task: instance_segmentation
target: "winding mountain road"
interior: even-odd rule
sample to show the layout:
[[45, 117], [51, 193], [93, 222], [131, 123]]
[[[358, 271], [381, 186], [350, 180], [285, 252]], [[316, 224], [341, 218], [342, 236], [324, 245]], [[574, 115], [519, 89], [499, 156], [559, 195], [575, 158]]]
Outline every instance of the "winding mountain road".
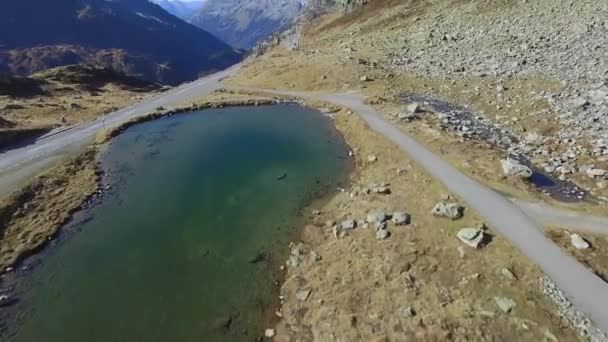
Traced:
[[238, 65], [229, 69], [208, 76], [172, 89], [144, 102], [111, 113], [90, 122], [75, 126], [57, 133], [40, 138], [33, 144], [10, 150], [0, 154], [0, 198], [9, 194], [24, 184], [42, 170], [69, 156], [73, 155], [84, 148], [96, 135], [107, 127], [111, 127], [154, 110], [160, 106], [167, 106], [185, 101], [195, 97], [203, 96], [223, 86], [218, 82], [238, 69]]
[[[465, 175], [433, 153], [407, 134], [386, 120], [370, 106], [364, 103], [362, 97], [355, 94], [318, 94], [264, 90], [270, 93], [321, 100], [349, 108], [360, 115], [370, 128], [380, 133], [398, 146], [437, 180], [461, 198], [485, 220], [493, 228], [517, 247], [552, 279], [578, 310], [588, 315], [603, 332], [608, 331], [608, 284], [577, 261], [565, 253], [545, 235], [535, 220], [541, 221], [545, 218], [543, 214], [552, 213], [546, 217], [551, 224], [570, 216], [572, 223], [582, 216], [575, 213], [569, 213], [539, 205], [535, 206], [526, 202], [513, 202], [498, 192]], [[608, 232], [605, 219], [585, 216], [587, 222], [597, 229], [603, 227], [603, 232]]]
[[[264, 92], [323, 100], [347, 107], [360, 114], [370, 128], [382, 134], [398, 146], [435, 178], [460, 197], [490, 225], [540, 267], [560, 288], [580, 311], [588, 314], [601, 330], [608, 331], [608, 284], [566, 254], [544, 235], [535, 220], [542, 221], [546, 218], [549, 222], [562, 221], [564, 217], [571, 217], [571, 223], [581, 226], [577, 216], [553, 208], [551, 215], [546, 207], [540, 208], [525, 202], [513, 202], [497, 192], [463, 174], [402, 131], [387, 121], [371, 107], [365, 104], [360, 96], [353, 94], [336, 94], [332, 95], [276, 91], [264, 89], [255, 89]], [[99, 132], [107, 126], [112, 126], [155, 109], [159, 106], [167, 106], [185, 101], [196, 96], [200, 97], [222, 87], [218, 81], [236, 70], [239, 66], [181, 86], [148, 101], [110, 114], [104, 117], [36, 141], [34, 144], [0, 154], [0, 197], [12, 191], [46, 165], [55, 161], [61, 156], [75, 153], [73, 149], [83, 148]], [[607, 219], [587, 217], [587, 223], [599, 231], [608, 232]]]
[[386, 120], [371, 107], [367, 105], [356, 95], [341, 94], [337, 95], [321, 95], [316, 98], [345, 106], [359, 113], [371, 128], [380, 133], [397, 145], [434, 177], [459, 196], [498, 232], [516, 246], [549, 276], [571, 300], [580, 311], [588, 313], [601, 330], [608, 331], [608, 284], [564, 252], [543, 234], [535, 222], [516, 205], [499, 193], [468, 177], [427, 149], [422, 145]]

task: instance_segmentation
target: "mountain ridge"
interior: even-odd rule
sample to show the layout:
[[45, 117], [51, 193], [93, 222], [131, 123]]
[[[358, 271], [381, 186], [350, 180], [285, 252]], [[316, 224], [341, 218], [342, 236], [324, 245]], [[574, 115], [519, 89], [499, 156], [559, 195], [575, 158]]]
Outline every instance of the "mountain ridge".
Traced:
[[[202, 29], [193, 26], [170, 14], [159, 6], [146, 0], [68, 0], [59, 4], [40, 0], [25, 0], [17, 2], [0, 2], [0, 71], [8, 71], [20, 75], [27, 75], [49, 67], [79, 63], [91, 63], [97, 66], [116, 68], [120, 71], [154, 81], [171, 84], [175, 84], [194, 79], [203, 74], [222, 69], [240, 60], [240, 53]], [[32, 13], [31, 8], [39, 9]]]
[[306, 0], [261, 0], [253, 2], [245, 0], [207, 0], [195, 15], [188, 19], [191, 23], [213, 34], [235, 48], [250, 49], [257, 43], [267, 38], [276, 32], [286, 28], [290, 25], [295, 17], [301, 13], [305, 6]]

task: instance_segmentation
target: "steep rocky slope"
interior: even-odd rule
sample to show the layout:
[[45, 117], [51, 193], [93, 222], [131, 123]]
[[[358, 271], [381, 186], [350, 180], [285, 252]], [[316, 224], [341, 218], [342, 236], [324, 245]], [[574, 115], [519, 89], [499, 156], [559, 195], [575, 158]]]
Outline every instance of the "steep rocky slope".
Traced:
[[191, 23], [213, 34], [234, 47], [245, 49], [250, 49], [258, 42], [268, 37], [272, 34], [289, 26], [294, 18], [300, 13], [306, 0], [261, 0], [257, 1], [241, 0], [208, 0], [195, 15], [190, 18]]
[[150, 0], [163, 8], [168, 12], [182, 19], [187, 21], [194, 13], [198, 11], [204, 2], [203, 0], [191, 1], [169, 0]]
[[39, 0], [3, 1], [0, 5], [0, 71], [8, 71], [21, 75], [26, 75], [46, 68], [68, 64], [83, 63], [113, 68], [123, 72], [159, 82], [174, 84], [196, 78], [199, 74], [221, 69], [239, 60], [239, 54], [210, 34], [171, 15], [160, 7], [146, 0], [121, 0], [115, 1], [93, 0], [73, 0], [58, 2]]

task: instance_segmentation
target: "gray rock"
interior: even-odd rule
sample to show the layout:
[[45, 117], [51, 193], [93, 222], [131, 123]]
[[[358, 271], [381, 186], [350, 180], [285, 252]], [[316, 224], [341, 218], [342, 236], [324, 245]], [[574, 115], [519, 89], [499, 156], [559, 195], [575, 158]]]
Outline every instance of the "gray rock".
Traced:
[[371, 190], [372, 193], [377, 194], [391, 194], [391, 191], [389, 187], [387, 186], [379, 186], [377, 187], [373, 187]]
[[304, 289], [297, 291], [296, 296], [297, 299], [301, 301], [306, 301], [309, 297], [312, 291], [310, 290], [312, 289]]
[[410, 215], [405, 212], [395, 212], [392, 216], [392, 217], [391, 221], [396, 225], [400, 226], [401, 225], [406, 225], [410, 223], [411, 219]]
[[502, 168], [504, 173], [509, 176], [515, 176], [523, 178], [530, 178], [532, 175], [532, 170], [515, 159], [508, 158], [501, 161]]
[[340, 224], [340, 228], [344, 230], [351, 230], [355, 228], [356, 228], [357, 224], [355, 220], [351, 219], [349, 219], [344, 221]]
[[408, 112], [411, 114], [415, 114], [420, 112], [421, 110], [421, 109], [418, 103], [415, 102], [410, 104], [405, 108], [407, 108], [407, 112]]
[[509, 279], [514, 280], [518, 279], [517, 278], [513, 272], [510, 269], [506, 268], [502, 268], [501, 271], [502, 274]]
[[571, 243], [575, 248], [580, 250], [585, 249], [589, 249], [590, 245], [586, 240], [579, 235], [577, 234], [572, 234], [570, 235]]
[[402, 121], [406, 121], [410, 122], [418, 119], [419, 117], [417, 114], [405, 112], [401, 112], [397, 114], [397, 118]]
[[0, 295], [0, 307], [1, 307], [9, 305], [10, 301], [10, 297], [7, 295]]
[[435, 206], [431, 211], [433, 215], [437, 216], [446, 217], [454, 220], [463, 217], [464, 208], [456, 203], [450, 203], [442, 201], [435, 205]]
[[483, 242], [485, 238], [485, 234], [482, 229], [472, 228], [463, 228], [457, 233], [457, 237], [464, 243], [471, 247], [476, 248], [480, 247]]
[[591, 178], [602, 177], [606, 175], [607, 171], [603, 169], [602, 169], [591, 168], [586, 170], [586, 174]]
[[509, 298], [503, 297], [494, 297], [494, 300], [499, 308], [505, 313], [509, 313], [516, 305], [515, 301]]
[[366, 218], [366, 222], [367, 222], [371, 224], [380, 224], [384, 222], [388, 219], [388, 215], [386, 213], [382, 211], [376, 210], [377, 211], [373, 211], [369, 212]]
[[388, 238], [389, 236], [388, 228], [387, 230], [386, 227], [385, 227], [378, 229], [376, 232], [376, 239], [379, 240], [384, 240]]

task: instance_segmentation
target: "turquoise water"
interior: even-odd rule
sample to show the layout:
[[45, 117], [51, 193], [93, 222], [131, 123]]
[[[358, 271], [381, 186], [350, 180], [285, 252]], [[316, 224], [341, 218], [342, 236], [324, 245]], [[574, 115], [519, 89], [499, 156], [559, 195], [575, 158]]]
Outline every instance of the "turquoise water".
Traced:
[[333, 189], [346, 179], [351, 163], [347, 157], [347, 147], [328, 119], [317, 112], [294, 105], [229, 108], [175, 116], [133, 126], [114, 139], [102, 160], [112, 189], [98, 205], [80, 214], [76, 223], [65, 228], [64, 239], [31, 262], [42, 261], [19, 281], [14, 292], [20, 301], [9, 309], [3, 340], [16, 341], [251, 341], [263, 333], [266, 311], [275, 303], [278, 292], [273, 282], [280, 279], [277, 263], [283, 262], [287, 243], [296, 236], [302, 221], [300, 210], [314, 198]]

